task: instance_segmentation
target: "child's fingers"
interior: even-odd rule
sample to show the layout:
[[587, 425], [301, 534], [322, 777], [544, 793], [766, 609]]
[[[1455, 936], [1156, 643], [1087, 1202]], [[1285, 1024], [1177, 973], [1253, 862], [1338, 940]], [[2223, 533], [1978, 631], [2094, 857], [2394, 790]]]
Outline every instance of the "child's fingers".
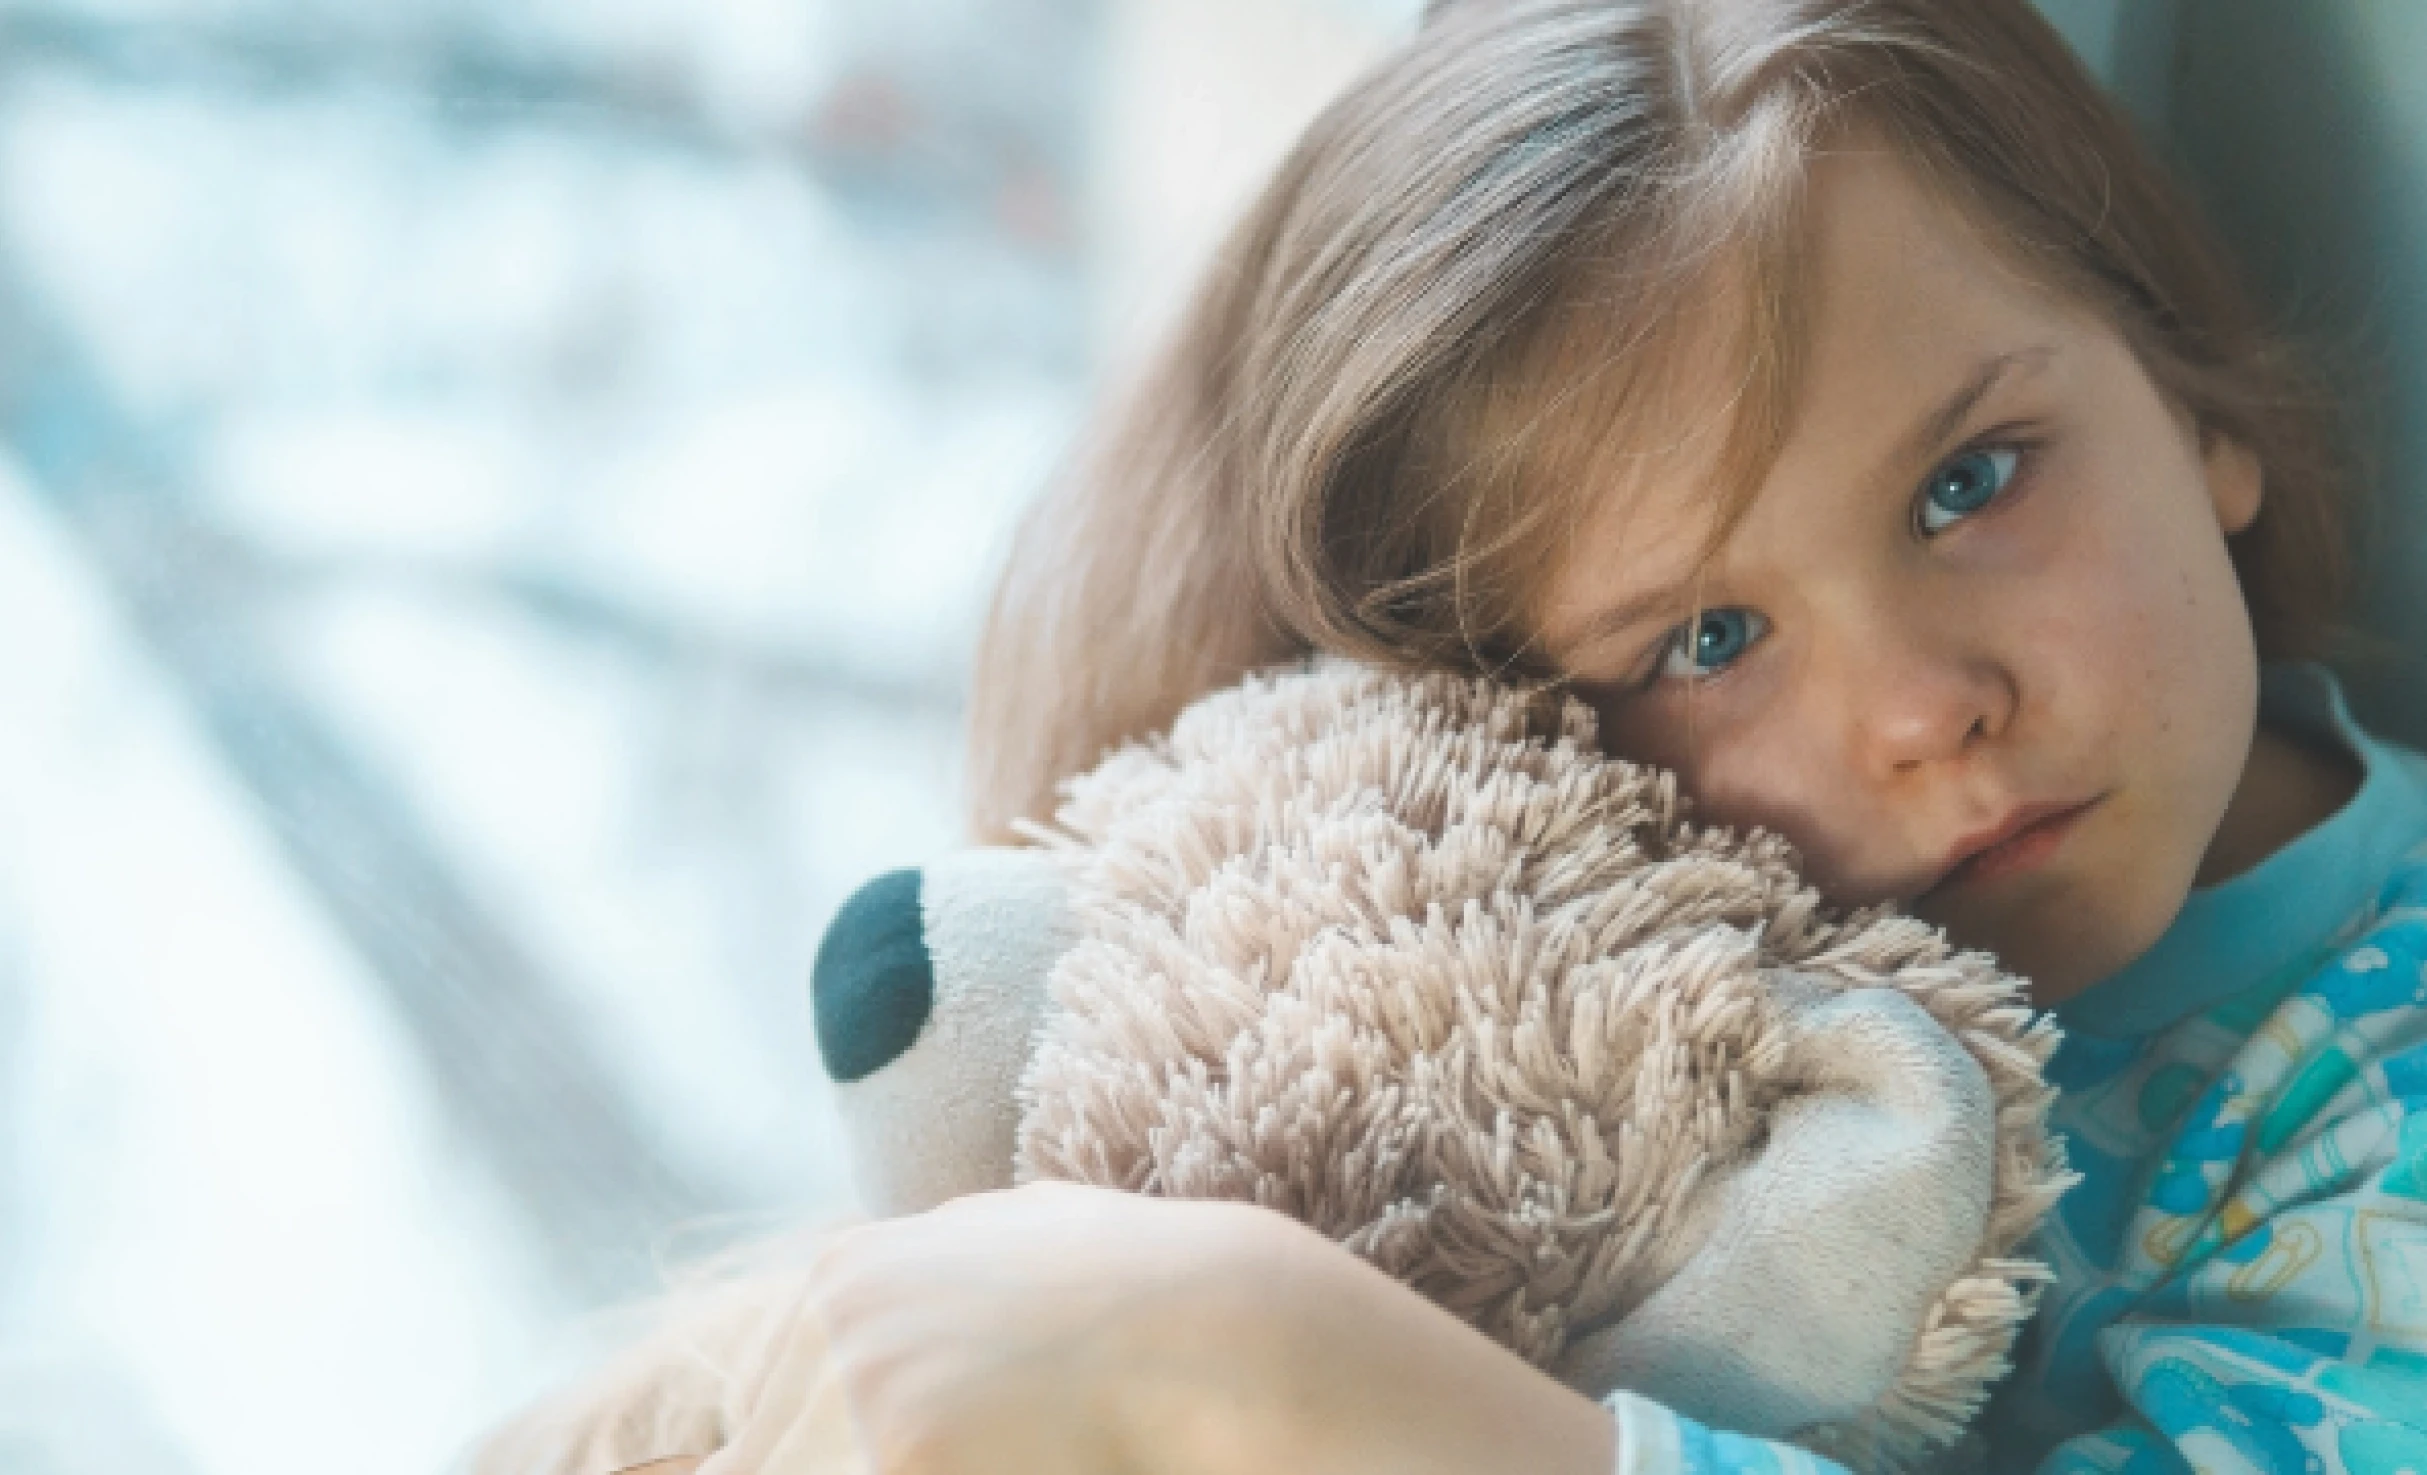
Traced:
[[[857, 1475], [867, 1472], [843, 1383], [830, 1358], [821, 1298], [822, 1264], [800, 1283], [793, 1298], [775, 1307], [764, 1331], [772, 1346], [762, 1346], [754, 1359], [756, 1375], [743, 1383], [726, 1411], [734, 1439], [700, 1465], [674, 1467], [673, 1475]], [[835, 1243], [827, 1244], [824, 1254], [836, 1253]]]
[[755, 1422], [739, 1431], [737, 1439], [701, 1465], [678, 1463], [669, 1468], [669, 1475], [814, 1475], [867, 1475], [869, 1467], [863, 1457], [840, 1379], [823, 1368], [809, 1376], [805, 1392], [794, 1406], [763, 1411]]

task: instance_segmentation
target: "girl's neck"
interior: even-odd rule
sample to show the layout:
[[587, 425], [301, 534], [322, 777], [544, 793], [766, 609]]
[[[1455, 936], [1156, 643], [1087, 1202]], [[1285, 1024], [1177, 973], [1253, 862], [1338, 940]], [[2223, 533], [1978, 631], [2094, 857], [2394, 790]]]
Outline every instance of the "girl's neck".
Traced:
[[2358, 790], [2362, 773], [2351, 755], [2334, 748], [2314, 745], [2261, 724], [2254, 737], [2251, 754], [2233, 798], [2195, 878], [2195, 885], [2212, 886], [2244, 873], [2337, 812]]

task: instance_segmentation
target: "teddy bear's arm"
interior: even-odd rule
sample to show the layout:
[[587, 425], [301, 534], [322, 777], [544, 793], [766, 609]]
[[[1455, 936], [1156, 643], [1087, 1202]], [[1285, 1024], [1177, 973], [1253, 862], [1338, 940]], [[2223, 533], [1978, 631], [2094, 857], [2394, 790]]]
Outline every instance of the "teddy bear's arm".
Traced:
[[962, 1194], [1010, 1185], [1018, 1112], [1017, 1087], [1040, 1019], [1051, 965], [1072, 942], [1062, 872], [1048, 856], [1031, 850], [976, 849], [948, 857], [922, 870], [892, 872], [866, 884], [840, 909], [819, 948], [812, 985], [817, 1040], [829, 1075], [863, 1203], [878, 1216], [915, 1212]]

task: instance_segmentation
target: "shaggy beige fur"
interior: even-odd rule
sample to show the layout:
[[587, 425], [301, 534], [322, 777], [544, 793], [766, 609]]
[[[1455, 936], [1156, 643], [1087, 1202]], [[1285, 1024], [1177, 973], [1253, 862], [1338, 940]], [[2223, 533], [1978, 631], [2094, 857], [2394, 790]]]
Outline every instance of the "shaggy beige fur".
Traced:
[[[1075, 786], [1045, 842], [1068, 863], [1084, 940], [1054, 967], [1055, 1011], [1024, 1080], [1018, 1171], [1164, 1194], [1253, 1200], [1305, 1219], [1553, 1371], [1580, 1337], [1632, 1309], [1681, 1262], [1708, 1221], [1697, 1188], [1761, 1149], [1768, 1116], [1804, 1084], [1780, 1070], [1778, 981], [1788, 973], [1830, 990], [1885, 986], [1905, 993], [1968, 1047], [1992, 1085], [2000, 1119], [1993, 1192], [1976, 1256], [1917, 1326], [1901, 1377], [1865, 1418], [1801, 1437], [1859, 1469], [1899, 1469], [1959, 1432], [1999, 1372], [2040, 1270], [2016, 1250], [2066, 1181], [2043, 1125], [2049, 1094], [2039, 1074], [2055, 1038], [1984, 956], [1953, 952], [1935, 930], [1895, 914], [1833, 914], [1798, 878], [1784, 843], [1694, 826], [1671, 778], [1601, 757], [1583, 706], [1452, 677], [1404, 678], [1327, 665], [1252, 682], [1192, 707], [1166, 738], [1118, 752]], [[814, 1375], [816, 1331], [791, 1312], [803, 1275], [789, 1253], [745, 1279], [678, 1298], [655, 1335], [608, 1372], [502, 1430], [476, 1465], [486, 1475], [578, 1475], [675, 1453], [701, 1453], [831, 1393]]]
[[1886, 985], [1905, 992], [1968, 1047], [1988, 1076], [2002, 1118], [1991, 1208], [1973, 1265], [1937, 1298], [1896, 1384], [1864, 1421], [1803, 1437], [1864, 1467], [1899, 1467], [1956, 1436], [1999, 1374], [2041, 1269], [2014, 1256], [2067, 1181], [2042, 1123], [2051, 1096], [2039, 1073], [2057, 1038], [1986, 956], [1954, 952], [1934, 928], [1889, 912], [1833, 914], [1799, 878], [1782, 841], [1693, 825], [1671, 776], [1600, 757], [1588, 707], [1448, 675], [1413, 679], [1332, 665], [1255, 681], [1188, 710], [1167, 738], [1121, 751], [1074, 785], [1047, 841], [1071, 859], [1081, 942], [1054, 971], [1055, 1010], [1024, 1082], [1020, 1172], [1174, 1196], [1252, 1200], [1305, 1220], [1553, 1371], [1578, 1331], [1624, 1316], [1694, 1248], [1698, 1184], [1757, 1150], [1770, 1112], [1801, 1084], [1782, 1073], [1776, 977], [1786, 970], [1837, 988]]

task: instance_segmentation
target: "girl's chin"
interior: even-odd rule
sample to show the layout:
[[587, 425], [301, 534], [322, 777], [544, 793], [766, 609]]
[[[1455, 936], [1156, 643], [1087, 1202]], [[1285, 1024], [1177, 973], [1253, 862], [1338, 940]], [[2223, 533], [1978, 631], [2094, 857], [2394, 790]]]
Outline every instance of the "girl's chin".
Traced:
[[1993, 909], [1981, 904], [1984, 898], [1941, 897], [1923, 900], [1911, 909], [1916, 916], [1943, 929], [1956, 946], [1990, 953], [2006, 970], [2025, 979], [2034, 1005], [2044, 1009], [2073, 996], [2121, 967], [2136, 953], [2122, 949], [2097, 946], [2075, 920], [2066, 920], [2061, 909], [2021, 906]]
[[2056, 914], [2041, 922], [1998, 929], [1995, 937], [1972, 935], [1948, 926], [1949, 937], [1960, 945], [1980, 949], [1996, 957], [2002, 967], [2026, 980], [2033, 1005], [2044, 1010], [2069, 1000], [2127, 968], [2162, 935], [2163, 927], [2128, 929], [2130, 935], [2120, 935], [2111, 923], [2106, 929], [2083, 925], [2089, 919]]
[[2036, 1009], [2049, 1010], [2083, 993], [2105, 975], [2084, 970], [2064, 971], [2031, 970], [2008, 963], [2007, 967], [2025, 980], [2029, 998]]

